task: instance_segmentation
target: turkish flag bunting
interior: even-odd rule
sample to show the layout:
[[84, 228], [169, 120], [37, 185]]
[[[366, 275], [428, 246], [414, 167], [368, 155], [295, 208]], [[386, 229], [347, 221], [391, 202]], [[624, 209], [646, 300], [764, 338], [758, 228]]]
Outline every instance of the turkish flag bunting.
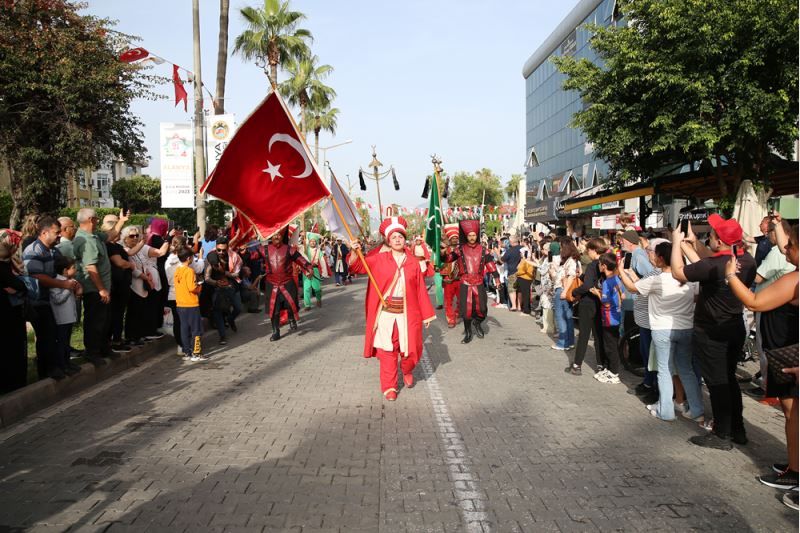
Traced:
[[183, 82], [180, 77], [178, 72], [179, 68], [178, 65], [173, 65], [173, 80], [175, 92], [175, 105], [177, 106], [180, 101], [183, 100], [185, 112], [188, 110], [188, 99], [187, 101], [188, 94], [183, 85]]
[[277, 93], [271, 92], [241, 125], [224, 151], [215, 168], [202, 187], [201, 192], [209, 193], [231, 204], [251, 220], [263, 237], [268, 237], [277, 232], [304, 211], [331, 194], [323, 181], [308, 148], [302, 139], [283, 101]]
[[140, 47], [136, 48], [130, 49], [124, 52], [119, 56], [119, 60], [126, 63], [132, 63], [146, 58], [149, 56], [149, 52], [145, 49]]

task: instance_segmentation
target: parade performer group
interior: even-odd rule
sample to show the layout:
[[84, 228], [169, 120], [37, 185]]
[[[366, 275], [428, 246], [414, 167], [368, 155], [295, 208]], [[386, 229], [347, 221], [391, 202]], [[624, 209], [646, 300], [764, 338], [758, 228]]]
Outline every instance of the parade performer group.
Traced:
[[266, 251], [266, 265], [265, 283], [266, 287], [267, 315], [270, 317], [273, 333], [269, 340], [275, 341], [280, 339], [280, 316], [282, 309], [288, 313], [290, 330], [297, 330], [298, 310], [298, 289], [293, 266], [298, 266], [304, 273], [306, 279], [313, 276], [311, 265], [294, 246], [289, 245], [289, 229], [288, 227], [273, 235]]
[[480, 221], [476, 219], [464, 219], [459, 221], [459, 246], [454, 249], [444, 247], [440, 250], [442, 259], [445, 263], [456, 263], [460, 274], [461, 283], [459, 297], [459, 310], [464, 322], [464, 337], [461, 343], [470, 343], [473, 337], [472, 326], [474, 325], [475, 333], [479, 338], [483, 338], [485, 333], [481, 325], [487, 315], [487, 297], [486, 290], [483, 284], [484, 275], [489, 272], [494, 278], [495, 284], [499, 287], [499, 277], [493, 257], [489, 254], [488, 250], [479, 243]]
[[[407, 223], [403, 217], [392, 217], [384, 220], [380, 227], [380, 232], [385, 240], [383, 245], [370, 251], [365, 258], [381, 294], [376, 291], [372, 284], [368, 284], [365, 307], [366, 313], [366, 326], [364, 350], [363, 354], [365, 358], [377, 357], [380, 367], [380, 387], [387, 401], [396, 401], [398, 390], [398, 361], [405, 387], [411, 388], [414, 384], [413, 371], [422, 354], [423, 346], [423, 327], [427, 327], [436, 317], [426, 287], [419, 260], [406, 246], [406, 235]], [[360, 243], [354, 241], [351, 245], [357, 251], [360, 247]]]

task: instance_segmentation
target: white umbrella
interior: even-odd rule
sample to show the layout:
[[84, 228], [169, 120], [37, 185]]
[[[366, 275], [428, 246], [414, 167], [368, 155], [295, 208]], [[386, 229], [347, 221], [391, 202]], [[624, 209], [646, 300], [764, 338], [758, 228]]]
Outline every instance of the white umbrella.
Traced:
[[[746, 236], [755, 237], [761, 235], [759, 227], [762, 220], [768, 213], [768, 209], [767, 202], [770, 197], [772, 192], [772, 188], [763, 188], [757, 191], [750, 180], [744, 180], [740, 186], [735, 203], [733, 213], [733, 218], [737, 220], [741, 226]], [[751, 255], [755, 253], [755, 244], [750, 246]]]

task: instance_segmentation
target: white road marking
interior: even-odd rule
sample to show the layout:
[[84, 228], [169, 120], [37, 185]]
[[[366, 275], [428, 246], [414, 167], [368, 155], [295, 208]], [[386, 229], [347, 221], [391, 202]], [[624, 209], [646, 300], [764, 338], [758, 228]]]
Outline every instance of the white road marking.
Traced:
[[449, 468], [449, 477], [454, 487], [454, 491], [459, 509], [466, 526], [466, 531], [480, 533], [492, 531], [492, 527], [487, 510], [488, 502], [481, 491], [479, 482], [471, 472], [470, 467], [472, 460], [468, 457], [463, 437], [453, 421], [434, 372], [427, 350], [423, 348], [423, 355], [420, 360], [420, 366], [425, 377], [428, 392], [431, 400], [440, 438], [446, 455], [445, 461]]

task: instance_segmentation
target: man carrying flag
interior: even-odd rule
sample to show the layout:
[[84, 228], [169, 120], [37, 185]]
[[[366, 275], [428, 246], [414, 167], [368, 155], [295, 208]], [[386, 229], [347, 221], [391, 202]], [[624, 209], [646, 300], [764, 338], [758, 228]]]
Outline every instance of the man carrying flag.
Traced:
[[268, 248], [265, 282], [268, 290], [268, 311], [273, 327], [272, 341], [280, 338], [280, 307], [287, 307], [290, 311], [290, 329], [296, 328], [297, 312], [297, 287], [293, 279], [292, 263], [298, 263], [305, 270], [310, 272], [308, 263], [297, 251], [289, 247], [286, 226], [301, 213], [330, 194], [305, 143], [279, 94], [272, 90], [240, 127], [224, 151], [218, 163], [202, 187], [201, 192], [211, 194], [235, 207], [250, 220], [262, 236], [272, 235], [272, 241]]

